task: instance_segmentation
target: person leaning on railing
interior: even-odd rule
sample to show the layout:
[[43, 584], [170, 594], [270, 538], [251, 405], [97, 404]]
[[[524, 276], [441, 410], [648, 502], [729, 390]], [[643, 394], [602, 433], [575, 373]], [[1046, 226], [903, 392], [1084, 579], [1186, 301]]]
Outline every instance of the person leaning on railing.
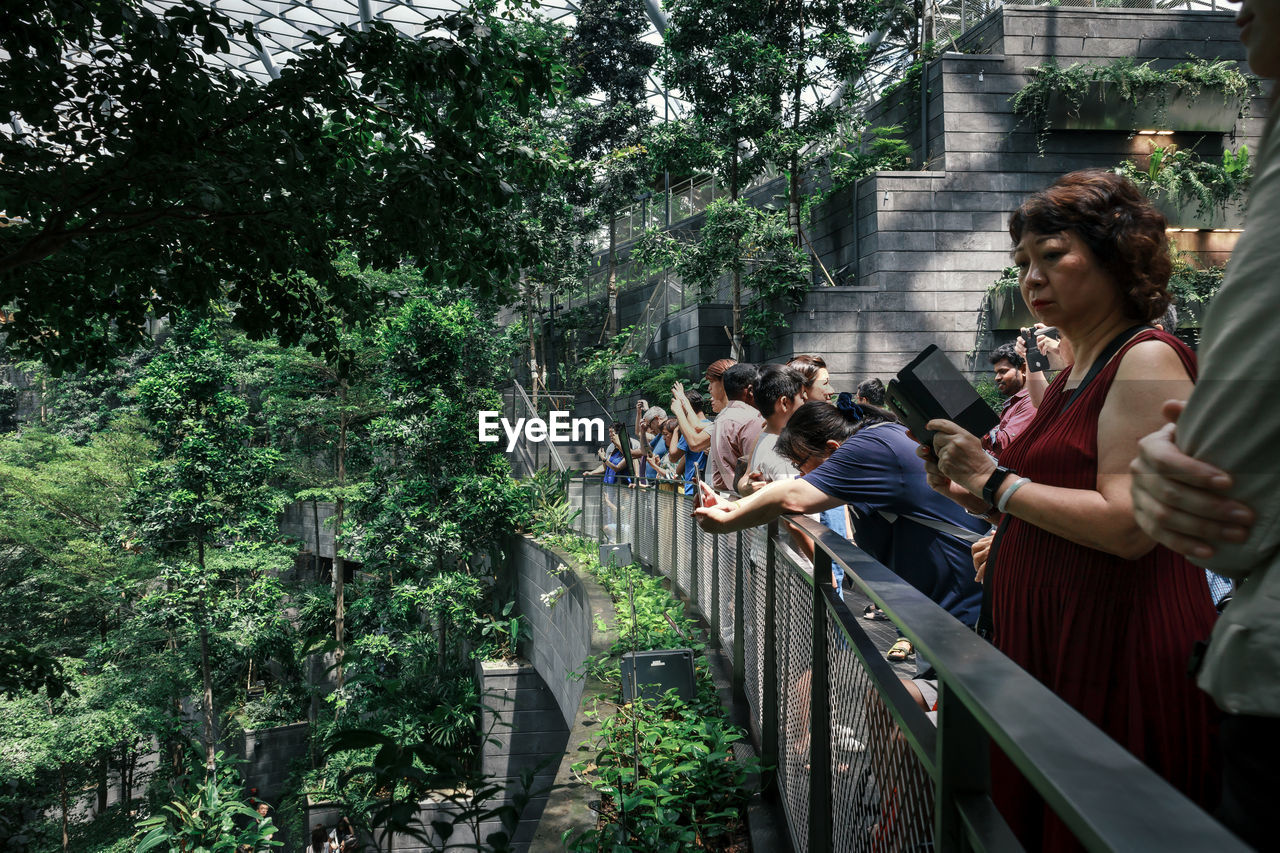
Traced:
[[711, 533], [726, 533], [760, 525], [786, 514], [810, 514], [847, 504], [852, 510], [855, 540], [860, 548], [971, 628], [978, 618], [982, 589], [973, 581], [968, 542], [989, 527], [930, 489], [926, 481], [924, 466], [903, 426], [888, 411], [854, 404], [845, 394], [842, 408], [819, 402], [807, 402], [792, 415], [778, 439], [777, 451], [794, 462], [802, 473], [801, 478], [772, 483], [734, 504], [719, 498], [710, 488], [704, 488], [702, 506], [693, 512], [701, 527]]
[[[1236, 581], [1234, 596], [1216, 624], [1197, 681], [1226, 714], [1221, 726], [1223, 793], [1217, 816], [1240, 837], [1262, 850], [1276, 846], [1273, 810], [1280, 799], [1280, 568], [1280, 366], [1271, 334], [1257, 329], [1280, 313], [1280, 85], [1276, 85], [1253, 182], [1246, 230], [1235, 247], [1224, 283], [1212, 303], [1201, 330], [1202, 377], [1186, 403], [1167, 401], [1163, 413], [1170, 422], [1142, 440], [1133, 468], [1133, 498], [1138, 522], [1153, 539]], [[1280, 1], [1246, 0], [1236, 17], [1251, 69], [1261, 77], [1280, 78]]]
[[[1212, 708], [1185, 675], [1193, 646], [1210, 632], [1215, 615], [1203, 573], [1147, 536], [1135, 522], [1128, 470], [1140, 438], [1159, 426], [1162, 400], [1191, 391], [1195, 356], [1175, 337], [1146, 325], [1164, 312], [1171, 269], [1164, 219], [1129, 181], [1111, 172], [1090, 170], [1068, 174], [1027, 200], [1011, 217], [1010, 229], [1023, 297], [1040, 319], [1058, 328], [1073, 347], [1076, 363], [1055, 377], [1029, 426], [1003, 450], [998, 464], [983, 450], [978, 439], [948, 420], [930, 421], [934, 446], [918, 450], [929, 459], [930, 484], [976, 513], [1004, 512], [984, 580], [993, 605], [993, 644], [1192, 799], [1207, 806], [1216, 798], [1218, 775], [1211, 746]], [[1001, 755], [992, 764], [993, 798], [1029, 849], [1068, 849], [1077, 842]]]

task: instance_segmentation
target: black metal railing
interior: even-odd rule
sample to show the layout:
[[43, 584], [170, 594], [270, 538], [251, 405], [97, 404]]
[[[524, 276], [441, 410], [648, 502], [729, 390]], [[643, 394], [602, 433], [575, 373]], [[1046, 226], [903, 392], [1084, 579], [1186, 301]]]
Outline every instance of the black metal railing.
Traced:
[[[839, 535], [803, 517], [792, 518], [815, 542], [814, 566], [795, 555], [773, 525], [715, 537], [696, 528], [682, 483], [666, 481], [637, 489], [583, 477], [570, 482], [570, 503], [578, 509], [577, 532], [604, 542], [630, 541], [640, 562], [665, 576], [703, 614], [713, 641], [732, 658], [734, 694], [748, 706], [752, 740], [770, 772], [766, 781], [781, 799], [793, 848], [798, 851], [1022, 850], [990, 799], [989, 745], [996, 744], [1088, 850], [1241, 851], [1248, 849], [1215, 821], [1027, 673], [924, 596]], [[877, 604], [937, 670], [939, 697], [936, 725], [912, 699], [897, 673], [830, 582], [837, 563], [853, 581], [856, 593]]]

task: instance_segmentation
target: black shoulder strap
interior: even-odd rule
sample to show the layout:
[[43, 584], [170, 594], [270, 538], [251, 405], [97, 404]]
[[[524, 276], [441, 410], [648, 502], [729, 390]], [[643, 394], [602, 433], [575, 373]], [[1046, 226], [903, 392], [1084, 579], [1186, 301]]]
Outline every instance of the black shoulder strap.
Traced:
[[1138, 334], [1154, 327], [1144, 324], [1128, 328], [1112, 339], [1095, 360], [1085, 377], [1074, 390], [1063, 408], [1064, 413], [1104, 368], [1115, 354], [1127, 343]]

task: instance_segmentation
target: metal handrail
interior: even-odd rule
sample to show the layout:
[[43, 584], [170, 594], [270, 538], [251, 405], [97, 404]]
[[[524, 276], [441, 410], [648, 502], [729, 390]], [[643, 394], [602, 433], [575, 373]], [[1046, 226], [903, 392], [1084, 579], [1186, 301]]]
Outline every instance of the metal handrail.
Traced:
[[[522, 386], [518, 381], [513, 381], [513, 386], [529, 412], [535, 418], [540, 416], [535, 407]], [[547, 442], [550, 460], [554, 463], [558, 470], [562, 472], [568, 470], [566, 464], [553, 443]], [[523, 448], [523, 440], [517, 444]], [[526, 459], [528, 455], [526, 450]]]
[[[1015, 850], [1021, 847], [991, 800], [988, 762], [990, 741], [999, 747], [1087, 849], [1098, 851], [1158, 850], [1230, 853], [1249, 849], [1203, 811], [1042, 684], [928, 598], [838, 534], [806, 517], [789, 518], [815, 542], [815, 566], [811, 574], [775, 557], [776, 522], [770, 526], [765, 571], [769, 585], [780, 572], [800, 576], [809, 589], [814, 629], [810, 711], [809, 851], [831, 850], [830, 685], [827, 672], [825, 627], [828, 618], [861, 659], [908, 744], [933, 782], [935, 793], [934, 843], [937, 850]], [[832, 565], [840, 565], [857, 588], [881, 608], [937, 670], [939, 684], [938, 726], [930, 725], [866, 635], [856, 617], [831, 585]], [[776, 690], [776, 673], [765, 672], [761, 678], [766, 692], [761, 748], [764, 763], [778, 762], [777, 710], [769, 719], [769, 689]], [[740, 627], [732, 636], [735, 689], [744, 682]], [[610, 487], [618, 520], [626, 521], [623, 497], [631, 490], [616, 483]], [[660, 531], [656, 497], [651, 542], [672, 541], [673, 530]], [[737, 590], [742, 587], [742, 532], [737, 533]], [[697, 588], [688, 593], [705, 612], [721, 606], [718, 600], [700, 602]], [[673, 499], [679, 513], [691, 503], [677, 486]], [[579, 496], [584, 504], [596, 478], [585, 476]], [[743, 610], [740, 592], [731, 599], [739, 620]], [[633, 532], [644, 522], [635, 500]], [[766, 628], [765, 668], [769, 667], [769, 632]], [[671, 567], [651, 565], [665, 574]]]

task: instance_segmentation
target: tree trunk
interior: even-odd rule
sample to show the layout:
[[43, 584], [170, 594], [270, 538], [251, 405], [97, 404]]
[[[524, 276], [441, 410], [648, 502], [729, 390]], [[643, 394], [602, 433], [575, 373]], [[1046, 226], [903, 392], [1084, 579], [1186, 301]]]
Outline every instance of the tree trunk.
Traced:
[[[731, 357], [736, 361], [740, 362], [744, 360], [744, 352], [742, 336], [742, 283], [740, 253], [740, 236], [735, 234], [732, 255], [733, 259], [732, 274], [732, 312]], [[732, 156], [730, 182], [730, 201], [736, 203], [738, 199], [739, 152], [737, 143], [735, 142]]]
[[345, 463], [349, 418], [347, 410], [348, 390], [348, 379], [342, 378], [339, 385], [341, 407], [337, 456], [337, 492], [335, 504], [333, 576], [335, 603], [336, 678], [337, 688], [341, 691], [343, 684], [344, 637], [345, 631], [345, 560], [341, 553], [340, 543], [345, 509], [344, 487], [346, 474]]
[[[793, 113], [792, 128], [794, 140], [800, 140], [801, 120], [801, 112], [803, 107], [802, 94], [805, 64], [802, 58], [804, 50], [804, 3], [798, 0], [796, 10], [798, 31], [795, 55], [796, 60], [796, 70], [793, 88]], [[789, 222], [795, 234], [795, 244], [798, 249], [803, 243], [803, 238], [800, 217], [800, 180], [801, 154], [798, 146], [792, 153], [789, 171]]]
[[63, 853], [69, 852], [69, 801], [64, 764], [59, 763], [59, 779], [61, 814], [61, 841]]
[[127, 743], [122, 743], [121, 747], [119, 768], [120, 780], [120, 801], [122, 813], [128, 815], [131, 801], [130, 768], [129, 756], [131, 751]]
[[102, 815], [107, 810], [108, 792], [108, 787], [110, 748], [103, 750], [99, 757], [97, 779], [97, 815]]
[[[211, 776], [216, 767], [213, 719], [213, 702], [211, 672], [208, 645], [208, 630], [206, 624], [202, 624], [200, 630], [200, 658], [203, 688], [204, 741], [206, 757], [206, 769]], [[202, 535], [198, 541], [198, 562], [202, 575], [205, 570], [205, 548]]]
[[213, 720], [213, 698], [208, 646], [208, 633], [207, 626], [202, 625], [200, 631], [201, 655], [201, 666], [203, 681], [203, 699], [204, 735], [206, 759], [206, 768], [211, 775], [216, 768]]
[[[181, 775], [183, 761], [181, 740], [176, 738], [170, 742], [170, 757], [174, 776]], [[178, 657], [178, 647], [175, 621], [171, 616], [165, 621], [168, 635], [166, 642], [167, 649], [171, 652], [176, 661]], [[170, 696], [176, 728], [181, 726], [182, 712], [181, 698], [175, 683], [174, 693]], [[173, 588], [173, 582], [169, 579], [166, 583], [166, 593], [172, 596]]]
[[605, 328], [605, 337], [611, 338], [619, 332], [617, 273], [617, 240], [616, 217], [611, 214], [609, 224], [609, 248], [607, 258], [607, 273], [606, 278], [607, 286], [608, 312]]
[[536, 347], [535, 324], [535, 313], [532, 284], [526, 281], [526, 312], [529, 352], [530, 388], [532, 395], [532, 402], [536, 411], [538, 396], [537, 370], [538, 364]]

